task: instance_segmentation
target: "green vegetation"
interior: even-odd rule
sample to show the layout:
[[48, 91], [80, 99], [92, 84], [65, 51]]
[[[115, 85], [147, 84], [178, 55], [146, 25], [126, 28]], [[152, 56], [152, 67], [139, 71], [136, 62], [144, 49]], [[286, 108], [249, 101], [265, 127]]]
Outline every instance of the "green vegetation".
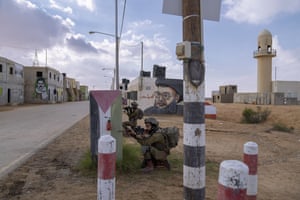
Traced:
[[90, 150], [88, 149], [79, 162], [78, 166], [75, 168], [78, 170], [84, 175], [89, 176], [97, 176], [97, 163], [95, 163], [92, 159]]
[[141, 156], [141, 152], [140, 145], [136, 144], [124, 144], [123, 147], [123, 157], [122, 161], [118, 161], [117, 164], [117, 171], [120, 172], [133, 172], [140, 168], [141, 164], [141, 160], [142, 160]]
[[257, 110], [255, 112], [254, 110], [250, 108], [246, 108], [244, 109], [242, 114], [243, 118], [242, 117], [242, 122], [247, 123], [260, 123], [266, 121], [271, 112], [271, 111], [266, 108], [267, 109], [262, 110], [261, 107], [257, 106]]
[[[139, 144], [124, 144], [123, 149], [123, 157], [122, 161], [117, 162], [116, 168], [118, 173], [124, 174], [131, 174], [135, 172], [139, 171], [142, 161], [141, 148]], [[83, 156], [76, 168], [78, 170], [85, 176], [97, 177], [97, 163], [91, 160], [91, 155], [90, 150], [88, 150]], [[171, 166], [171, 173], [182, 173], [183, 165], [183, 154], [176, 152], [172, 152], [168, 158]], [[218, 171], [219, 163], [213, 161], [207, 160], [206, 163], [206, 172], [207, 176], [214, 178], [218, 178]], [[158, 170], [158, 176], [162, 178], [170, 175], [170, 171], [164, 170]]]
[[285, 124], [281, 123], [275, 123], [277, 124], [273, 124], [273, 126], [272, 130], [278, 131], [287, 132], [289, 133], [294, 131], [294, 127], [290, 126], [292, 127], [287, 127]]

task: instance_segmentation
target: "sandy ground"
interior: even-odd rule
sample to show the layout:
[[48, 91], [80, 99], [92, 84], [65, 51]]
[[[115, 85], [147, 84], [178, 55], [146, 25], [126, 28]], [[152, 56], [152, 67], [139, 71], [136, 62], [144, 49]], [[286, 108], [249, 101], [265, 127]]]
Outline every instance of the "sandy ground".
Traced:
[[[207, 162], [206, 187], [206, 200], [216, 200], [218, 169], [220, 162], [231, 159], [242, 160], [244, 142], [253, 141], [259, 145], [258, 166], [258, 200], [300, 200], [300, 106], [267, 106], [271, 110], [271, 114], [267, 122], [262, 124], [246, 124], [240, 123], [242, 110], [246, 107], [256, 109], [255, 105], [229, 104], [215, 104], [217, 108], [217, 120], [206, 120], [206, 158]], [[54, 141], [29, 159], [26, 163], [0, 181], [0, 200], [49, 200], [77, 200], [96, 199], [97, 176], [87, 176], [77, 170], [78, 162], [89, 148], [89, 117], [86, 117], [68, 130]], [[117, 173], [116, 180], [116, 199], [121, 200], [183, 200], [182, 165], [173, 164], [171, 171], [160, 169], [148, 174], [137, 171], [133, 173]], [[182, 117], [174, 116], [162, 116], [158, 118], [162, 127], [177, 125], [182, 131]], [[179, 145], [171, 151], [170, 162], [174, 163], [182, 158], [182, 136]], [[273, 131], [271, 130], [273, 123], [282, 123], [295, 129], [292, 133]], [[124, 142], [135, 142], [130, 138], [125, 138]]]

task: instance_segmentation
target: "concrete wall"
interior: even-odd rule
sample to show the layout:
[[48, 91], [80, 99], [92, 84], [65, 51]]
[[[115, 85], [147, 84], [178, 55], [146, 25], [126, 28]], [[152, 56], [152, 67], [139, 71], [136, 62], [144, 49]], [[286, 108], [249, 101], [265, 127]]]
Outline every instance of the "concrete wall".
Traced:
[[[127, 92], [131, 92], [136, 91], [137, 93], [137, 101], [139, 105], [139, 109], [140, 108], [143, 110], [150, 106], [154, 104], [154, 94], [153, 96], [154, 91], [158, 88], [155, 86], [155, 82], [156, 78], [146, 77], [138, 77], [129, 83]], [[128, 100], [127, 104], [130, 105], [130, 103], [134, 100]], [[126, 95], [125, 98], [127, 98]]]
[[[253, 104], [263, 104], [263, 102], [268, 102], [268, 100], [271, 98], [265, 97], [265, 95], [257, 93], [235, 93], [234, 96], [234, 103], [238, 103]], [[269, 104], [271, 103], [267, 103]]]
[[272, 84], [272, 91], [275, 93], [284, 93], [284, 97], [287, 98], [296, 98], [300, 103], [300, 81], [273, 81]]
[[24, 66], [2, 57], [0, 57], [0, 70], [1, 68], [0, 75], [0, 105], [13, 105], [20, 104], [24, 103], [24, 71], [23, 73]]
[[52, 68], [48, 67], [24, 67], [25, 87], [25, 103], [51, 103], [62, 102], [64, 101], [63, 96], [63, 78], [60, 72]]

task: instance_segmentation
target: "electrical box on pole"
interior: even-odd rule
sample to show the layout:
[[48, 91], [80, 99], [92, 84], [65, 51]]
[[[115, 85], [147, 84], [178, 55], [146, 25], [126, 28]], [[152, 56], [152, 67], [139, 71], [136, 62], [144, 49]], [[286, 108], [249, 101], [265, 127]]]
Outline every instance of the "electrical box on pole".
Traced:
[[191, 58], [191, 42], [187, 41], [184, 41], [180, 43], [177, 43], [176, 47], [176, 51], [177, 59], [182, 60], [192, 59]]

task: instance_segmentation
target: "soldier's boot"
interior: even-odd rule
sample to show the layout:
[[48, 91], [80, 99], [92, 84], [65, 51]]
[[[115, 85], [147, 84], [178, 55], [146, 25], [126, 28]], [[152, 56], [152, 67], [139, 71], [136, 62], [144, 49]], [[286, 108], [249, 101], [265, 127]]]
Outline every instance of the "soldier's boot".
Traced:
[[170, 162], [169, 164], [168, 160], [164, 160], [166, 161], [163, 161], [163, 165], [169, 170], [171, 169]]
[[143, 159], [141, 166], [141, 168], [145, 168], [147, 165], [147, 160], [145, 159]]
[[141, 169], [142, 172], [147, 172], [145, 173], [149, 172], [152, 172], [154, 170], [154, 166], [152, 160], [146, 160], [146, 167]]
[[157, 168], [167, 168], [169, 171], [171, 169], [170, 162], [169, 164], [168, 160], [161, 160], [156, 162], [158, 163], [154, 166]]

